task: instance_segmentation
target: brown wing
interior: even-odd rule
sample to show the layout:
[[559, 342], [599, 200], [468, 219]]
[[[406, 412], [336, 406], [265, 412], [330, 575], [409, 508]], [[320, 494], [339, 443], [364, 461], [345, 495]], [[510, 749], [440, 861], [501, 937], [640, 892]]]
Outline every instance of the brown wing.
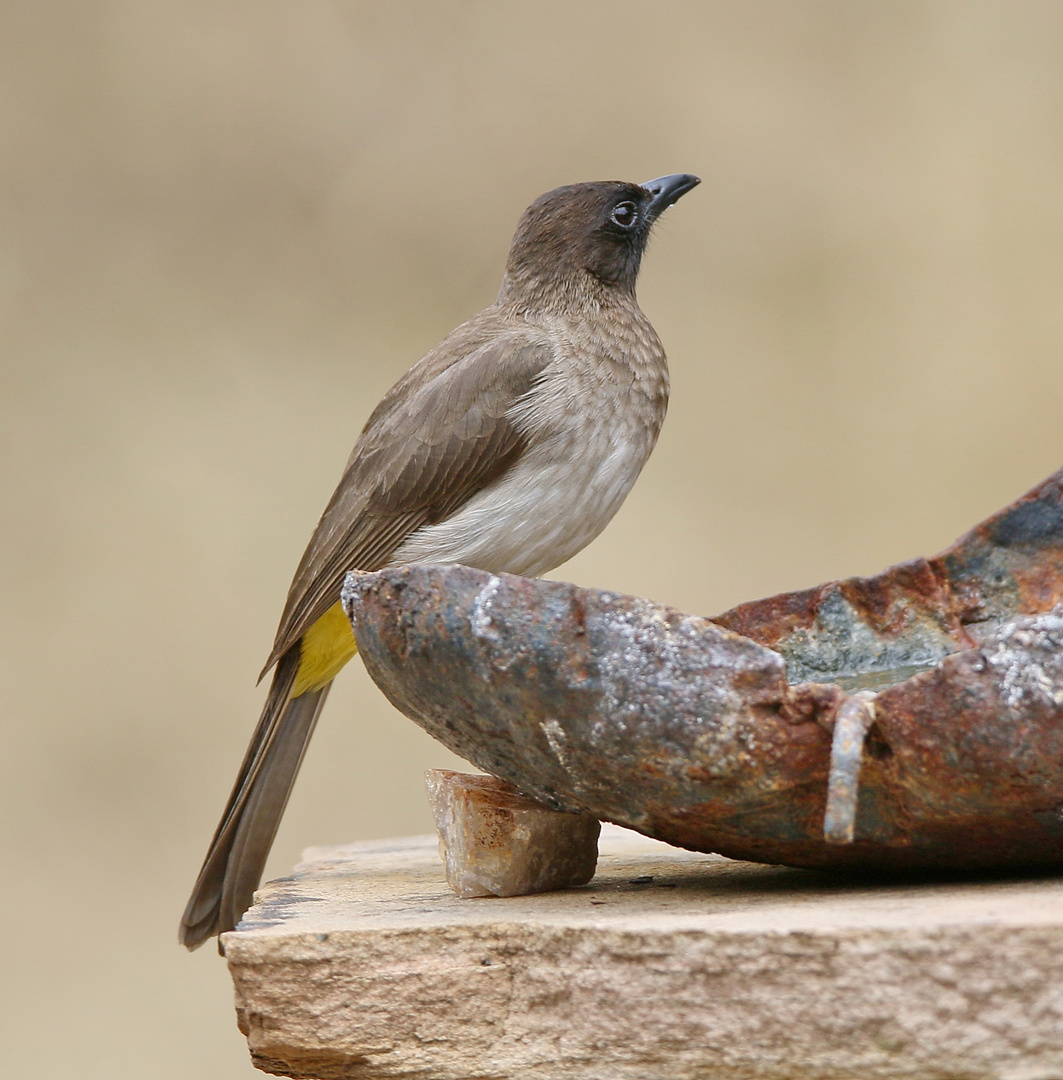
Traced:
[[525, 441], [506, 414], [555, 356], [549, 341], [530, 332], [480, 326], [475, 320], [460, 327], [417, 364], [389, 392], [371, 416], [352, 453], [345, 474], [321, 518], [294, 578], [266, 670], [296, 643], [308, 627], [337, 601], [345, 574], [352, 569], [374, 570], [386, 565], [390, 556], [415, 529], [444, 520], [476, 493], [506, 472], [522, 453]]

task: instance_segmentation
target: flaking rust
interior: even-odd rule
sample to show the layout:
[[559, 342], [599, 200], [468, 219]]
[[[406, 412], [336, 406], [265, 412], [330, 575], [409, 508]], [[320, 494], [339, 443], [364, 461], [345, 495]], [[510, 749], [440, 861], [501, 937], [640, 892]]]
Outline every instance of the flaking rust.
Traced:
[[[800, 866], [854, 866], [885, 869], [1061, 866], [1063, 850], [1063, 470], [935, 557], [903, 563], [875, 577], [849, 579], [740, 606], [712, 620], [641, 599], [567, 584], [486, 573], [461, 566], [411, 566], [349, 576], [343, 599], [369, 673], [394, 704], [456, 753], [549, 805], [606, 819], [683, 847], [747, 859]], [[906, 678], [879, 691], [842, 689], [885, 682], [898, 668]]]

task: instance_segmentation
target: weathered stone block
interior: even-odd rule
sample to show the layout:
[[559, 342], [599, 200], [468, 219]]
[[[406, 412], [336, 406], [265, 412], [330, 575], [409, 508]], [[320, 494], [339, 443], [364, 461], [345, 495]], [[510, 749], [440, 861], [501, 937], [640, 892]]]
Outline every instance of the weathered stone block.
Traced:
[[447, 882], [460, 898], [527, 895], [587, 884], [595, 873], [600, 822], [590, 816], [554, 810], [520, 793], [513, 785], [492, 776], [466, 774], [445, 770], [426, 771], [426, 785], [439, 837], [440, 854], [444, 864]]
[[446, 885], [431, 836], [312, 849], [291, 877], [264, 885], [239, 928], [223, 937], [240, 1019], [257, 1067], [278, 1074], [322, 1080], [949, 1080], [1059, 1080], [1063, 1075], [1063, 880], [1040, 877], [894, 882], [744, 863], [675, 849], [606, 825], [602, 831], [597, 875], [582, 888], [504, 899], [460, 900]]

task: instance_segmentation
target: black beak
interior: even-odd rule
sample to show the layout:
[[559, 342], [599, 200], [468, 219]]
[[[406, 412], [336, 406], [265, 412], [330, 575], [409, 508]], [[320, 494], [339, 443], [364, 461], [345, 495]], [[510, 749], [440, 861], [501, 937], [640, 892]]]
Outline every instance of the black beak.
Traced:
[[670, 174], [640, 185], [652, 195], [648, 208], [651, 219], [655, 218], [667, 208], [700, 183], [700, 178], [691, 174]]

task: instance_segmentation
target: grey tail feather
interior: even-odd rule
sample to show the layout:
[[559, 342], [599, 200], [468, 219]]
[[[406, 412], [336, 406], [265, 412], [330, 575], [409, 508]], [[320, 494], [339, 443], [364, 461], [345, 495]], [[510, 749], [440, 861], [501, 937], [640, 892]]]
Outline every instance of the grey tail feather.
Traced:
[[279, 660], [267, 700], [217, 831], [214, 836], [181, 921], [179, 941], [192, 950], [214, 935], [233, 929], [251, 902], [317, 719], [331, 685], [290, 698], [299, 661], [298, 644]]

